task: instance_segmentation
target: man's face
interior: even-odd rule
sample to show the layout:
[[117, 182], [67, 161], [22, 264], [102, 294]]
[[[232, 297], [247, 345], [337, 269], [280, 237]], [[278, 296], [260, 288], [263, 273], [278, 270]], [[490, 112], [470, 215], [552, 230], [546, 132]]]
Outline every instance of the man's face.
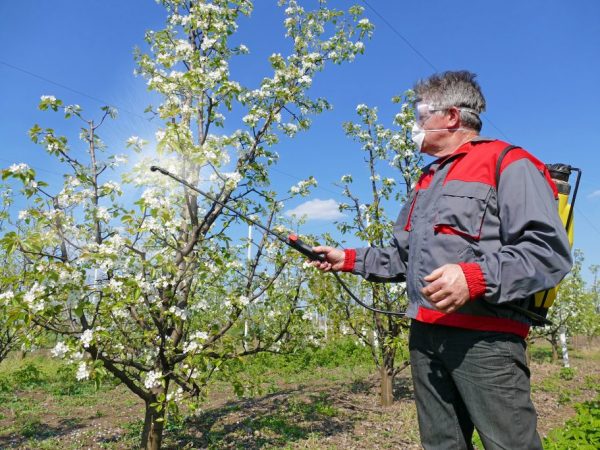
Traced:
[[452, 123], [448, 114], [448, 110], [433, 107], [424, 101], [416, 105], [416, 119], [417, 123], [425, 132], [424, 140], [421, 151], [432, 156], [438, 155], [440, 151], [444, 150], [450, 131], [447, 129], [452, 127]]

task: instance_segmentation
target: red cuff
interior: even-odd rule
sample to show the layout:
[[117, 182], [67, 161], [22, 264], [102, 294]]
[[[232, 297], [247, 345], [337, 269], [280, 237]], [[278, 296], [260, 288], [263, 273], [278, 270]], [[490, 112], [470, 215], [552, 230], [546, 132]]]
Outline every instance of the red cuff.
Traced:
[[355, 264], [356, 254], [356, 250], [354, 249], [345, 249], [344, 251], [345, 255], [344, 264], [341, 270], [344, 272], [351, 272], [353, 269]]
[[481, 270], [479, 264], [475, 263], [459, 263], [458, 265], [460, 266], [465, 276], [469, 291], [470, 300], [474, 300], [484, 294], [486, 289], [486, 283]]

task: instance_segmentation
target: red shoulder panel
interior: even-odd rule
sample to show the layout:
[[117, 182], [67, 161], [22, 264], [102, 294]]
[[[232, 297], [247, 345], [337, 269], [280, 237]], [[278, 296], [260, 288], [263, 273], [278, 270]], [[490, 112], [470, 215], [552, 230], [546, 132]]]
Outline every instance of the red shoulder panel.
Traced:
[[504, 158], [501, 164], [500, 172], [500, 176], [505, 169], [512, 163], [521, 159], [525, 158], [532, 162], [537, 169], [542, 172], [553, 192], [555, 198], [558, 198], [558, 191], [554, 182], [545, 164], [526, 151], [520, 148], [515, 148], [507, 153]]
[[495, 187], [495, 172], [497, 159], [502, 151], [508, 144], [502, 141], [492, 141], [469, 143], [464, 149], [462, 155], [459, 155], [450, 168], [444, 184], [451, 180], [455, 180], [469, 182], [478, 182]]
[[[464, 149], [464, 153], [458, 156], [450, 168], [444, 183], [453, 180], [484, 183], [496, 188], [496, 167], [497, 161], [501, 153], [509, 144], [503, 141], [497, 140], [492, 142], [471, 143]], [[538, 170], [543, 173], [556, 198], [558, 193], [555, 185], [545, 164], [526, 151], [520, 148], [514, 148], [506, 154], [501, 164], [500, 174], [512, 163], [525, 158], [531, 161]]]

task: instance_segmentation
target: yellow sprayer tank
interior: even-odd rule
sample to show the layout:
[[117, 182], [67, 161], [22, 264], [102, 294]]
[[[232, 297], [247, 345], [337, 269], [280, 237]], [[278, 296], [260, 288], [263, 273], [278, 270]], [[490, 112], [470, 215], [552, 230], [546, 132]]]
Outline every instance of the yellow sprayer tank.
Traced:
[[[558, 191], [558, 212], [563, 224], [566, 229], [571, 249], [573, 245], [574, 229], [573, 213], [572, 209], [577, 191], [581, 171], [564, 164], [552, 164], [547, 166]], [[530, 305], [529, 310], [545, 318], [547, 314], [548, 309], [553, 303], [556, 297], [557, 290], [560, 285], [548, 290], [537, 293], [534, 297], [534, 305]], [[569, 203], [571, 188], [569, 184], [569, 179], [572, 171], [577, 171], [578, 175], [572, 202]]]

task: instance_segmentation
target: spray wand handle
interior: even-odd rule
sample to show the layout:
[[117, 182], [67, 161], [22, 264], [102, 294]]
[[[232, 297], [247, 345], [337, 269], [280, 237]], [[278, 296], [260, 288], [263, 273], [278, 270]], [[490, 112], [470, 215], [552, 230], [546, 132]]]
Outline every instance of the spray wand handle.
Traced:
[[288, 235], [287, 244], [309, 258], [311, 260], [318, 260], [322, 262], [326, 261], [325, 260], [325, 255], [323, 254], [315, 253], [312, 249], [312, 247], [307, 244], [300, 239], [297, 235], [292, 234]]

